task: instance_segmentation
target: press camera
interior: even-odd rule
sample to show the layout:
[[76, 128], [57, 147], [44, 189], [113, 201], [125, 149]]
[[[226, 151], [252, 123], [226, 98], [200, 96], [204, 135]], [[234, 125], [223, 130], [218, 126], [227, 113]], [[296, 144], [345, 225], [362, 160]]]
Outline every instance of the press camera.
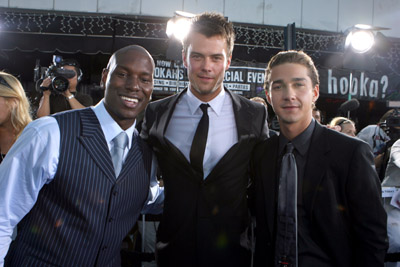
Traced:
[[[71, 64], [65, 64], [65, 63], [62, 57], [57, 55], [53, 55], [53, 60], [52, 64], [48, 67], [41, 67], [39, 59], [36, 62], [36, 66], [34, 70], [34, 80], [36, 83], [36, 91], [41, 92], [44, 90], [51, 90], [56, 93], [61, 93], [67, 90], [69, 86], [69, 82], [68, 79], [72, 78], [77, 74], [74, 70], [64, 69], [63, 66]], [[40, 87], [40, 85], [46, 77], [51, 77], [51, 85], [47, 88]]]
[[386, 106], [393, 109], [393, 112], [388, 116], [384, 122], [380, 123], [380, 126], [386, 133], [390, 138], [391, 139], [387, 145], [390, 147], [394, 142], [400, 138], [400, 109], [399, 111], [400, 105], [400, 101], [387, 101]]

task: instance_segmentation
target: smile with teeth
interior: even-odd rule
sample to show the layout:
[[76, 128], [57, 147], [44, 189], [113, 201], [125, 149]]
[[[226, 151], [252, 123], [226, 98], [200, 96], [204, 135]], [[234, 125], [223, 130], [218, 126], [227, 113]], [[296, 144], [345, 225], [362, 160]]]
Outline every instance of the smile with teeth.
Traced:
[[130, 98], [125, 96], [121, 96], [122, 99], [130, 102], [137, 103], [140, 101], [136, 98]]

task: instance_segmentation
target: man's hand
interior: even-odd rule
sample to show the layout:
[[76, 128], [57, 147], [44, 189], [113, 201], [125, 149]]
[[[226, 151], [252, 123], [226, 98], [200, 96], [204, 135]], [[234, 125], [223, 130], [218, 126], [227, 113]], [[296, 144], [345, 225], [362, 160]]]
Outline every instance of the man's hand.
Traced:
[[40, 85], [41, 88], [47, 88], [47, 90], [42, 90], [43, 92], [43, 96], [48, 97], [51, 95], [51, 91], [50, 89], [51, 83], [51, 79], [52, 78], [48, 77], [44, 79]]
[[73, 94], [70, 92], [69, 88], [63, 92], [62, 91], [62, 95], [63, 95], [67, 98]]

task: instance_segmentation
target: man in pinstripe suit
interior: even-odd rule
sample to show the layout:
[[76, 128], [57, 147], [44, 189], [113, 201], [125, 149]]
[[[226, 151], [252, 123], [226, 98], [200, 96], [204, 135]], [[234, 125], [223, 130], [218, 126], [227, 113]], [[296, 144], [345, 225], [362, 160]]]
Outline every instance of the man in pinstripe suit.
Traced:
[[[29, 125], [9, 152], [0, 167], [0, 267], [9, 248], [5, 262], [6, 266], [120, 266], [119, 250], [122, 240], [133, 226], [138, 216], [149, 201], [154, 204], [153, 197], [160, 194], [156, 181], [151, 179], [152, 165], [152, 153], [141, 140], [135, 127], [136, 117], [148, 104], [153, 88], [154, 61], [151, 56], [142, 46], [129, 46], [119, 50], [112, 55], [107, 67], [103, 70], [101, 83], [105, 88], [105, 98], [94, 107], [61, 113], [36, 120]], [[114, 146], [113, 138], [123, 132], [128, 136], [128, 143], [123, 154], [123, 166], [119, 174], [115, 173], [110, 151]], [[10, 246], [12, 229], [18, 224], [18, 237]]]

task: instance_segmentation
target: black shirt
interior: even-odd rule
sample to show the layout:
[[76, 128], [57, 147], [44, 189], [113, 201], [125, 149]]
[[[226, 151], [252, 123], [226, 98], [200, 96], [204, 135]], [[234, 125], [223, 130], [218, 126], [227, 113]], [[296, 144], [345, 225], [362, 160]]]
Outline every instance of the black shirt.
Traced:
[[[72, 108], [71, 107], [68, 101], [64, 95], [60, 94], [56, 94], [52, 93], [50, 96], [50, 114], [52, 114], [63, 111], [69, 110]], [[88, 95], [77, 92], [76, 92], [75, 96], [76, 100], [86, 107], [90, 106], [94, 103], [93, 102], [92, 98]]]
[[[297, 209], [298, 219], [298, 262], [299, 266], [333, 266], [328, 256], [316, 242], [312, 239], [311, 232], [310, 214], [306, 214], [306, 211], [304, 207], [302, 195], [302, 185], [308, 179], [305, 177], [305, 169], [309, 152], [309, 148], [311, 143], [313, 132], [315, 128], [315, 121], [313, 118], [310, 125], [299, 135], [291, 141], [294, 147], [294, 153], [296, 161], [298, 177]], [[283, 156], [284, 148], [289, 141], [281, 132], [279, 139], [279, 150], [280, 160]]]

